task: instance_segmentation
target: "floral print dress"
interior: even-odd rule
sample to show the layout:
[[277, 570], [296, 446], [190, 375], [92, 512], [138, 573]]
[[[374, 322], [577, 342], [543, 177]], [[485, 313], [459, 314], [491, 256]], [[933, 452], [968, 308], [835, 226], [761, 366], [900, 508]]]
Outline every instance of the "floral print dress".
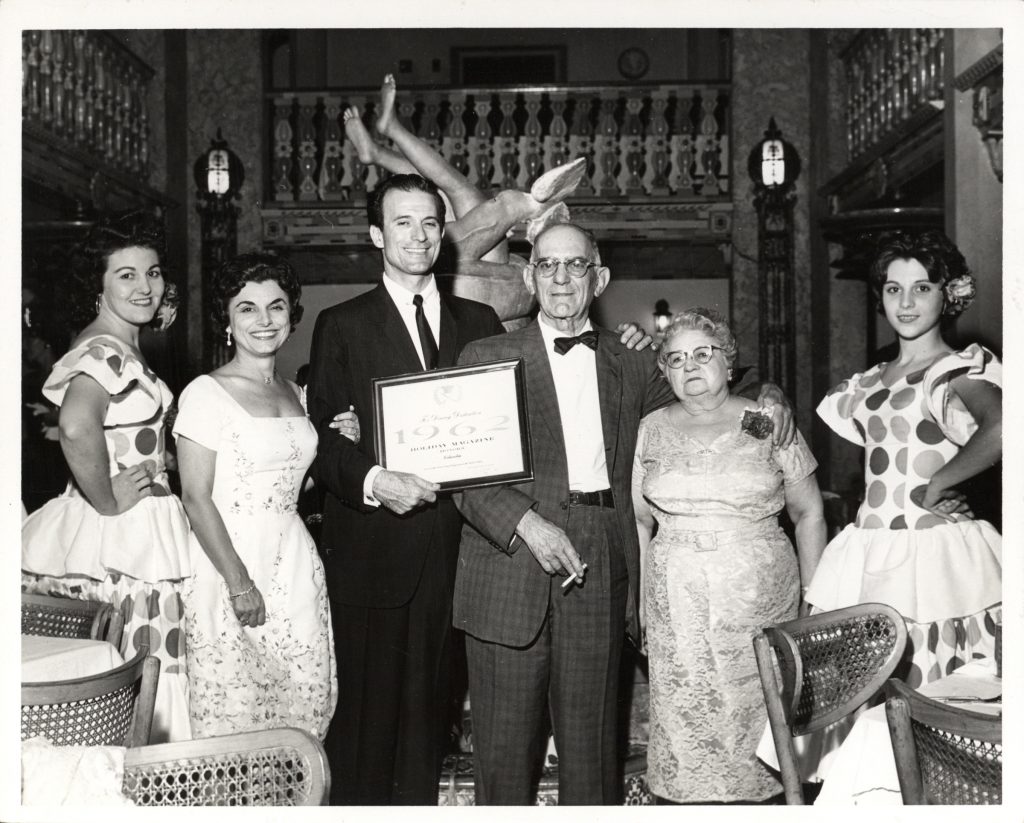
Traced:
[[337, 700], [337, 678], [324, 573], [315, 545], [295, 508], [303, 478], [316, 453], [317, 435], [307, 417], [254, 418], [211, 376], [200, 376], [181, 395], [174, 432], [216, 452], [213, 499], [238, 554], [265, 600], [267, 622], [259, 628], [242, 627], [234, 613], [226, 584], [193, 535], [190, 544], [193, 575], [184, 586], [187, 648], [190, 656], [191, 724], [196, 737], [286, 726], [300, 727], [323, 740]]
[[754, 755], [767, 717], [751, 639], [765, 625], [796, 618], [801, 581], [796, 552], [776, 519], [785, 504], [785, 485], [799, 482], [815, 471], [817, 464], [801, 435], [786, 449], [775, 449], [770, 438], [760, 439], [737, 426], [706, 444], [688, 436], [671, 423], [668, 408], [646, 416], [640, 425], [633, 471], [633, 496], [638, 506], [645, 498], [657, 523], [657, 532], [647, 548], [643, 578], [650, 688], [650, 717], [647, 762], [647, 785], [655, 795], [680, 803], [761, 801], [782, 791], [777, 778]]

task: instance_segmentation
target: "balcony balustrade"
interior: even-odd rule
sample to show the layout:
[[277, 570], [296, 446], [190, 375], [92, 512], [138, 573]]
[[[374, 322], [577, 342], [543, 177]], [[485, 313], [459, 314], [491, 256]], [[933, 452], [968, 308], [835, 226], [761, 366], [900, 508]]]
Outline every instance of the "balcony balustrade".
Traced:
[[[610, 231], [630, 222], [634, 236], [678, 230], [684, 234], [703, 230], [720, 235], [728, 230], [731, 209], [729, 144], [730, 118], [728, 85], [675, 84], [621, 87], [554, 86], [491, 89], [469, 88], [400, 91], [396, 113], [402, 124], [433, 147], [482, 191], [527, 187], [544, 171], [582, 156], [588, 159], [588, 174], [571, 199], [573, 214], [590, 215], [582, 221]], [[351, 142], [346, 140], [341, 115], [348, 105], [358, 106], [369, 129], [377, 116], [379, 89], [338, 91], [297, 91], [270, 95], [272, 138], [270, 142], [268, 208], [263, 210], [265, 243], [365, 243], [365, 196], [381, 181], [382, 170], [361, 163]]]
[[943, 97], [943, 31], [939, 29], [864, 29], [842, 54], [846, 77], [846, 124], [849, 159], [854, 161], [910, 126], [934, 113], [936, 103], [940, 108]]
[[69, 149], [71, 154], [102, 164], [145, 184], [148, 178], [150, 161], [147, 89], [154, 71], [107, 32], [78, 30], [23, 31], [23, 86], [22, 109], [25, 134], [41, 137], [58, 149]]

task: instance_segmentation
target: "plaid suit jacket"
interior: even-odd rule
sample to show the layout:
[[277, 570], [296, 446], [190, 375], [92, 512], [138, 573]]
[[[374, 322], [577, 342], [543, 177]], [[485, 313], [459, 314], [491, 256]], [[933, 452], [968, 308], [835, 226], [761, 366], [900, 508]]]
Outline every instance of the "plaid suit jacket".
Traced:
[[[564, 529], [568, 519], [568, 468], [554, 382], [538, 321], [511, 333], [479, 340], [467, 345], [458, 360], [462, 364], [523, 357], [535, 476], [531, 482], [469, 490], [455, 497], [464, 519], [455, 587], [453, 625], [482, 640], [520, 647], [529, 644], [537, 635], [547, 612], [551, 581], [522, 539], [510, 546], [516, 526], [527, 510], [532, 508], [549, 521]], [[675, 399], [657, 367], [655, 354], [649, 349], [639, 352], [625, 348], [613, 332], [599, 329], [596, 363], [604, 445], [622, 546], [625, 554], [632, 597], [625, 629], [636, 639], [638, 628], [639, 551], [631, 499], [631, 474], [639, 421], [646, 414]]]

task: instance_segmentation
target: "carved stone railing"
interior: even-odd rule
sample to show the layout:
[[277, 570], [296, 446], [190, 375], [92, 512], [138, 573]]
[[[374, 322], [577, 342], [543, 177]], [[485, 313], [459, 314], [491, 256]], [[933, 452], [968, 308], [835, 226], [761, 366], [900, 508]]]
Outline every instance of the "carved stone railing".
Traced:
[[842, 53], [846, 76], [846, 123], [849, 158], [855, 160], [883, 142], [889, 136], [916, 119], [927, 119], [928, 106], [943, 100], [943, 33], [941, 29], [866, 29], [861, 32]]
[[69, 149], [69, 153], [81, 159], [92, 159], [143, 184], [148, 180], [150, 160], [147, 88], [154, 71], [107, 32], [82, 30], [23, 31], [23, 125], [25, 133], [43, 137], [51, 147]]
[[[729, 86], [676, 84], [624, 87], [542, 87], [483, 89], [414, 90], [399, 93], [398, 117], [413, 132], [425, 140], [481, 189], [526, 188], [541, 172], [578, 157], [588, 157], [588, 175], [572, 199], [611, 201], [656, 198], [729, 200]], [[275, 205], [361, 204], [380, 178], [381, 170], [363, 165], [345, 136], [341, 116], [347, 105], [358, 105], [368, 126], [374, 120], [378, 90], [283, 92], [270, 96], [272, 114], [269, 200]]]

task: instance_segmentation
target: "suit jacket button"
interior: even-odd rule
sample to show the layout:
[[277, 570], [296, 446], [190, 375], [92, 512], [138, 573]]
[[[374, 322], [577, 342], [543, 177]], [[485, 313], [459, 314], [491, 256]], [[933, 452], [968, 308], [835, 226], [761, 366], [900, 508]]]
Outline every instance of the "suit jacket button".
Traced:
[[564, 501], [560, 503], [560, 507], [563, 511], [568, 509], [568, 503]]

